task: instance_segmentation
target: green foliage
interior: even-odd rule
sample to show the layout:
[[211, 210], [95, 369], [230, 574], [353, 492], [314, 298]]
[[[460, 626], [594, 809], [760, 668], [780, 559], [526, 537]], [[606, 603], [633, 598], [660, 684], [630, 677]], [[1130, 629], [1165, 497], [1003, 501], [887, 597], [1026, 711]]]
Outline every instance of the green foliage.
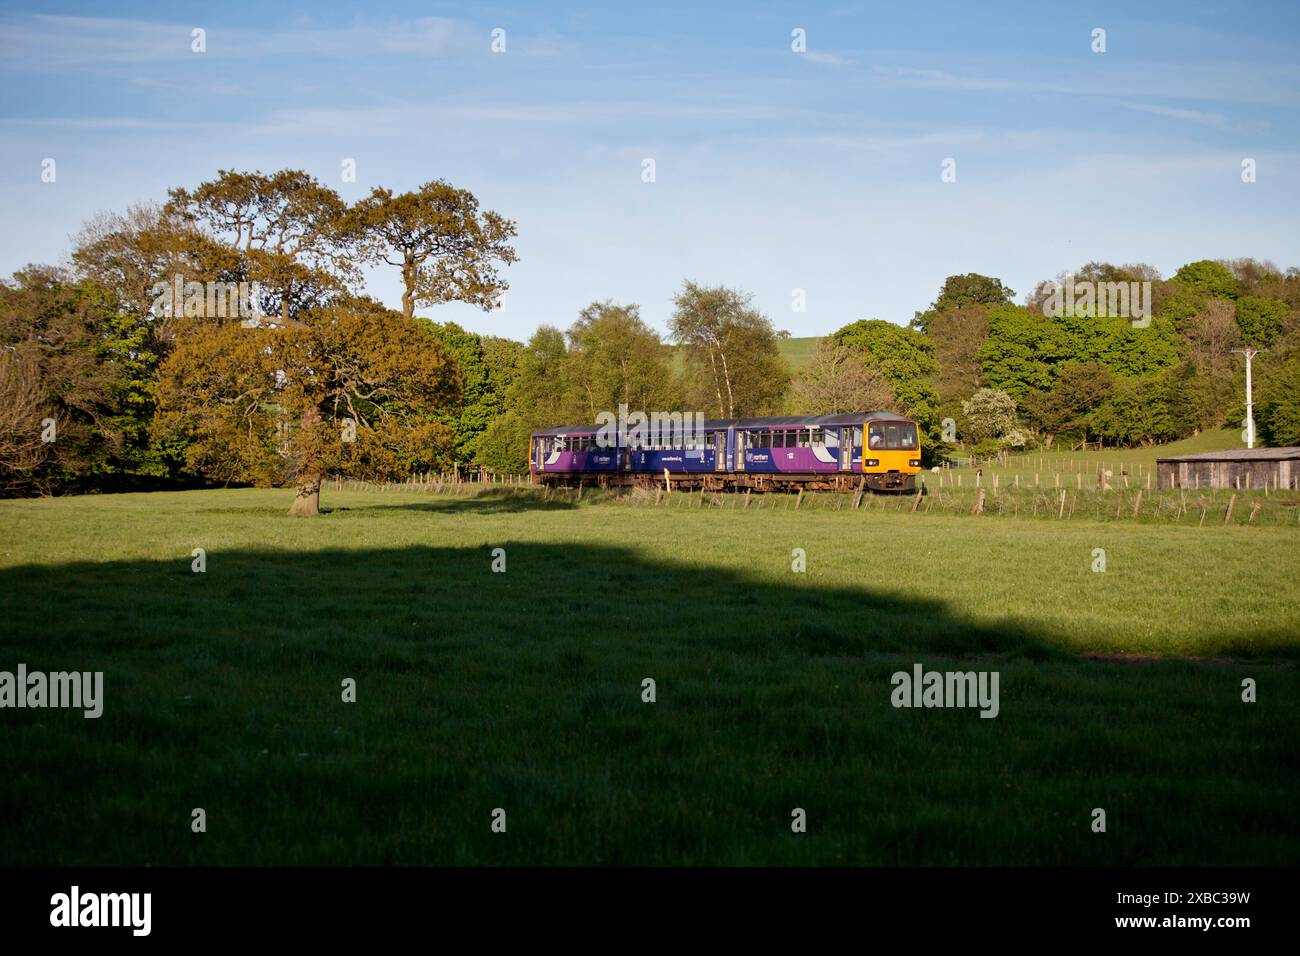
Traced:
[[923, 332], [929, 331], [930, 320], [937, 313], [973, 305], [995, 306], [1010, 303], [1016, 293], [1004, 285], [999, 279], [975, 273], [968, 274], [949, 276], [945, 281], [935, 301], [923, 312], [916, 313], [910, 326]]
[[443, 422], [452, 428], [455, 436], [453, 453], [456, 461], [464, 463], [477, 460], [479, 438], [501, 412], [502, 397], [492, 377], [480, 336], [464, 329], [456, 323], [421, 323], [455, 360], [460, 372], [462, 383], [460, 406], [442, 415]]
[[1300, 446], [1300, 352], [1296, 352], [1278, 366], [1263, 369], [1262, 380], [1256, 410], [1256, 423], [1259, 436], [1265, 444], [1277, 447]]
[[716, 408], [718, 418], [758, 416], [778, 410], [790, 377], [789, 368], [779, 353], [778, 338], [770, 320], [752, 305], [752, 296], [723, 286], [709, 287], [688, 281], [674, 298], [674, 310], [670, 323], [671, 337], [683, 349], [688, 379], [683, 398], [696, 409]]
[[1285, 302], [1253, 296], [1242, 296], [1236, 302], [1236, 320], [1241, 333], [1242, 344], [1266, 348], [1275, 345], [1290, 314], [1291, 310]]
[[1153, 444], [1179, 437], [1166, 396], [1160, 388], [1160, 379], [1153, 377], [1138, 378], [1118, 378], [1109, 397], [1091, 416], [1092, 430], [1110, 443], [1128, 446]]
[[480, 438], [478, 445], [477, 461], [495, 473], [504, 474], [525, 474], [528, 470], [528, 453], [530, 434], [538, 425], [530, 425], [518, 410], [509, 409], [494, 420]]
[[861, 320], [837, 330], [831, 338], [861, 354], [869, 370], [876, 372], [887, 381], [899, 406], [897, 410], [916, 418], [928, 431], [937, 428], [938, 420], [937, 411], [939, 403], [936, 382], [939, 368], [932, 354], [932, 345], [925, 335], [918, 331], [881, 320]]
[[1001, 389], [1017, 399], [1033, 389], [1047, 391], [1054, 385], [1056, 366], [1072, 357], [1069, 352], [1069, 337], [1064, 329], [1050, 319], [1025, 307], [1008, 305], [989, 310], [989, 332], [979, 349], [983, 380], [986, 386]]
[[1240, 418], [1229, 413], [1237, 411], [1240, 399], [1236, 392], [1234, 377], [1229, 373], [1197, 366], [1194, 362], [1183, 362], [1165, 371], [1155, 388], [1154, 397], [1164, 403], [1172, 432], [1176, 436], [1186, 436], [1196, 432], [1220, 427], [1230, 420]]
[[1157, 316], [1173, 323], [1180, 330], [1188, 320], [1197, 315], [1205, 308], [1206, 296], [1183, 288], [1180, 288], [1164, 297], [1157, 312]]
[[1182, 266], [1175, 274], [1174, 279], [1186, 290], [1208, 297], [1235, 299], [1238, 293], [1238, 283], [1231, 270], [1220, 262], [1209, 260], [1200, 260]]
[[568, 346], [561, 378], [571, 393], [571, 403], [582, 410], [580, 421], [594, 422], [601, 412], [616, 412], [620, 404], [645, 412], [680, 407], [680, 399], [674, 386], [669, 349], [661, 341], [659, 335], [642, 322], [637, 305], [618, 305], [608, 301], [588, 305], [567, 333]]
[[1035, 389], [1027, 392], [1021, 403], [1029, 423], [1051, 438], [1061, 434], [1078, 434], [1086, 440], [1091, 434], [1091, 415], [1110, 396], [1114, 383], [1112, 373], [1098, 362], [1078, 362], [1071, 361], [1060, 366], [1054, 387], [1049, 391]]
[[1175, 326], [1165, 318], [1155, 318], [1146, 329], [1135, 327], [1129, 319], [1068, 315], [1052, 318], [1023, 307], [1007, 306], [990, 312], [990, 332], [980, 350], [985, 383], [1020, 398], [1032, 391], [1051, 392], [1066, 363], [1093, 363], [1121, 377], [1152, 376], [1178, 361], [1179, 343]]

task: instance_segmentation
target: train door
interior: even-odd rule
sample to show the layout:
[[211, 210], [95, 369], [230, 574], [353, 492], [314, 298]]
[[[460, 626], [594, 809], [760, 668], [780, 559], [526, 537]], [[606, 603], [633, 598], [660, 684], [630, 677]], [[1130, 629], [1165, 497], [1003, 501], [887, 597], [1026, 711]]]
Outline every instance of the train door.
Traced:
[[734, 431], [734, 470], [738, 472], [745, 470], [745, 453], [747, 442], [748, 432], [742, 429]]
[[714, 433], [715, 465], [715, 471], [725, 471], [727, 463], [727, 442], [729, 430], [719, 430]]
[[545, 438], [536, 438], [534, 441], [534, 452], [536, 465], [536, 469], [539, 473], [544, 470], [545, 458]]
[[840, 470], [846, 472], [851, 471], [853, 450], [852, 429], [847, 426], [838, 430], [839, 432]]

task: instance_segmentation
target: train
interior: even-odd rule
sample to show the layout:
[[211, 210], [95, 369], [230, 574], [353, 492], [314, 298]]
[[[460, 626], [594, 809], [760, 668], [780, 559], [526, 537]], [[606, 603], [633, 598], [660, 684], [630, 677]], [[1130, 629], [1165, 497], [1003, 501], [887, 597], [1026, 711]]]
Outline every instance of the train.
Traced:
[[914, 492], [921, 467], [920, 431], [915, 420], [889, 411], [827, 415], [728, 419], [686, 418], [683, 428], [655, 428], [639, 433], [637, 428], [590, 425], [558, 426], [530, 434], [529, 469], [532, 482], [551, 485], [654, 486], [689, 489], [774, 491], [786, 489]]

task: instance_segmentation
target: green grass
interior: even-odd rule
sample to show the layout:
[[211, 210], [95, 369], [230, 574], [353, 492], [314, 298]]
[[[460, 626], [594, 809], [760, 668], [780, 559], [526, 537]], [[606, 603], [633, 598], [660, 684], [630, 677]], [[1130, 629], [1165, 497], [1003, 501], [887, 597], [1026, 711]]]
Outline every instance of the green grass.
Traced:
[[[810, 362], [821, 337], [813, 336], [809, 337], [792, 337], [777, 340], [777, 352], [787, 363], [792, 374], [797, 374]], [[680, 347], [674, 347], [672, 351], [673, 369], [679, 373], [683, 371], [685, 364], [685, 354]]]
[[[1295, 526], [1033, 520], [910, 512], [874, 498], [872, 508], [704, 507], [681, 495], [665, 506], [491, 493], [480, 497], [326, 491], [320, 519], [289, 519], [287, 491], [237, 490], [0, 502], [0, 668], [104, 670], [106, 705], [99, 721], [69, 711], [0, 710], [0, 858], [11, 864], [602, 863], [1100, 864], [1287, 865], [1298, 861], [1294, 801], [1300, 777], [1300, 580]], [[889, 675], [919, 662], [930, 669], [999, 671], [1001, 714], [891, 708]], [[1258, 680], [1259, 703], [1240, 702], [1242, 678]], [[189, 832], [193, 807], [207, 810], [208, 833]], [[808, 833], [790, 832], [793, 807], [807, 809]], [[493, 547], [507, 549], [507, 574], [490, 572]], [[357, 680], [358, 702], [341, 703], [340, 681]], [[1109, 815], [1105, 835], [1088, 829], [1095, 806]], [[207, 549], [207, 573], [190, 572], [194, 547]], [[495, 807], [508, 811], [507, 834], [490, 832]], [[807, 573], [791, 572], [791, 549], [807, 550]], [[658, 702], [641, 703], [644, 677], [657, 680]], [[1107, 572], [1091, 572], [1093, 548], [1107, 550]]]
[[1108, 448], [1071, 451], [1068, 444], [1050, 449], [1040, 449], [1021, 455], [1010, 455], [1005, 466], [983, 465], [985, 471], [1011, 475], [1020, 474], [1023, 480], [1036, 473], [1041, 475], [1082, 473], [1095, 487], [1097, 470], [1102, 466], [1113, 472], [1112, 484], [1122, 484], [1122, 472], [1128, 471], [1131, 486], [1139, 476], [1144, 480], [1147, 472], [1154, 473], [1157, 459], [1215, 451], [1244, 448], [1240, 429], [1217, 429], [1203, 432], [1196, 436], [1167, 444], [1132, 448]]
[[811, 361], [821, 337], [813, 336], [809, 337], [794, 337], [778, 340], [777, 346], [779, 354], [785, 359], [793, 374], [797, 374]]

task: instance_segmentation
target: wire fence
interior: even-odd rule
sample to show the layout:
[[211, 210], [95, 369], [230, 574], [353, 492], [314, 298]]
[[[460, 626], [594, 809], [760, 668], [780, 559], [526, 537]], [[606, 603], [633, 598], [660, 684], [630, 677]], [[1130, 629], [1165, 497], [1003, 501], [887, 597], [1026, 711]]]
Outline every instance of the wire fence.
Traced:
[[1189, 525], [1208, 527], [1281, 525], [1300, 527], [1300, 491], [1293, 489], [1240, 491], [1233, 489], [1150, 489], [1146, 487], [1076, 487], [1008, 482], [940, 484], [934, 474], [923, 474], [921, 489], [914, 493], [808, 492], [797, 489], [756, 493], [749, 491], [668, 490], [661, 488], [548, 487], [530, 483], [527, 476], [496, 476], [495, 480], [471, 481], [429, 474], [394, 483], [333, 479], [333, 489], [387, 494], [408, 493], [491, 499], [509, 498], [559, 506], [614, 506], [709, 510], [874, 513], [1032, 519], [1046, 521], [1086, 520]]

